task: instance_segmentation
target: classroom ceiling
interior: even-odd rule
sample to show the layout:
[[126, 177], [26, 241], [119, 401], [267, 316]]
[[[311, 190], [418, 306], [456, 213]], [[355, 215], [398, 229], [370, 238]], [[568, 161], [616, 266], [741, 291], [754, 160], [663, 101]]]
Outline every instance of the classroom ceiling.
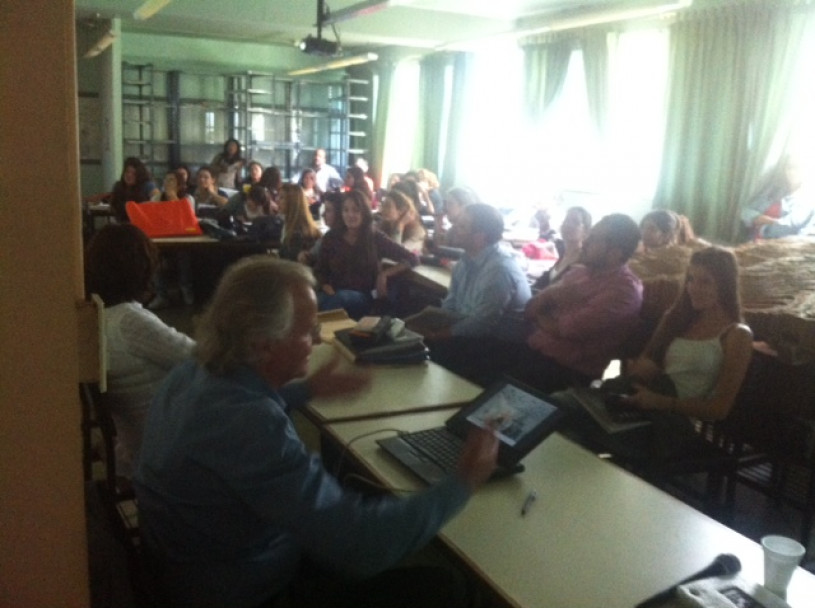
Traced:
[[[326, 0], [326, 6], [337, 21], [335, 25], [344, 49], [375, 50], [387, 47], [406, 47], [420, 49], [462, 48], [473, 41], [541, 27], [549, 22], [620, 10], [665, 4], [667, 0]], [[172, 0], [151, 18], [139, 21], [132, 16], [143, 0], [75, 0], [77, 20], [83, 21], [120, 17], [122, 31], [185, 35], [269, 44], [294, 45], [307, 35], [316, 35], [317, 0]], [[330, 25], [323, 29], [323, 38], [335, 39]]]

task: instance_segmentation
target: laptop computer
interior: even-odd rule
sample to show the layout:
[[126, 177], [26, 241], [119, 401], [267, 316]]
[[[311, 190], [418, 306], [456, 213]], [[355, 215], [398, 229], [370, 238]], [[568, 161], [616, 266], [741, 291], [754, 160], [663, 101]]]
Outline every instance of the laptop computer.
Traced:
[[456, 469], [459, 455], [469, 430], [474, 426], [484, 428], [493, 426], [499, 440], [498, 467], [494, 477], [509, 475], [523, 470], [520, 460], [552, 433], [566, 414], [533, 389], [513, 379], [507, 378], [496, 383], [485, 391], [447, 420], [445, 426], [376, 440], [379, 446], [428, 484], [434, 484]]
[[651, 424], [647, 412], [636, 408], [617, 405], [608, 399], [608, 395], [598, 388], [588, 387], [573, 387], [569, 391], [579, 403], [606, 432], [613, 433], [630, 430]]

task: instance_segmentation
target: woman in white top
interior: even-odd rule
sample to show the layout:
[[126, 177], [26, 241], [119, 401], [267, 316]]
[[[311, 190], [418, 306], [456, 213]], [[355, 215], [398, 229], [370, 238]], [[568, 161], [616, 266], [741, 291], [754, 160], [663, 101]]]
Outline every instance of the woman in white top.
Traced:
[[155, 314], [143, 308], [142, 302], [148, 296], [157, 261], [157, 249], [141, 230], [131, 224], [109, 225], [103, 227], [91, 240], [85, 258], [86, 286], [88, 293], [97, 293], [105, 303], [105, 329], [108, 366], [107, 377], [108, 391], [104, 397], [110, 409], [117, 431], [116, 458], [117, 477], [131, 477], [141, 442], [144, 423], [151, 399], [166, 375], [173, 366], [189, 356], [195, 344], [192, 339], [163, 323]]
[[[665, 315], [642, 356], [630, 362], [627, 369], [634, 382], [635, 392], [624, 401], [641, 409], [679, 414], [686, 417], [712, 421], [724, 419], [730, 412], [747, 370], [752, 354], [752, 331], [742, 321], [738, 282], [738, 270], [735, 257], [731, 251], [718, 247], [710, 247], [693, 253], [687, 273], [685, 287], [676, 302]], [[672, 381], [675, 395], [660, 394], [645, 387], [662, 373]]]

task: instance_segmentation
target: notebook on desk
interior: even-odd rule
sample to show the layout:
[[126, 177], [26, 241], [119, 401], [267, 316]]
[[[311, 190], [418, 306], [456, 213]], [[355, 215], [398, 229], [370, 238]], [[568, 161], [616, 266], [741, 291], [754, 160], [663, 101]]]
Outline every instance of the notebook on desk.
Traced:
[[406, 433], [376, 441], [382, 448], [429, 485], [435, 483], [456, 470], [459, 455], [469, 430], [473, 427], [494, 427], [499, 440], [498, 469], [495, 476], [502, 476], [522, 470], [520, 460], [553, 432], [565, 413], [532, 389], [512, 379], [505, 379], [496, 383], [446, 421], [445, 426], [411, 433]]

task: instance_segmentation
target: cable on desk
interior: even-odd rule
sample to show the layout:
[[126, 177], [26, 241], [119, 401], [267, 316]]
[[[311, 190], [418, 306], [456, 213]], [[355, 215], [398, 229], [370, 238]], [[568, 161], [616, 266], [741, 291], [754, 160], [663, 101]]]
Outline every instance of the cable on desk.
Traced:
[[[346, 455], [352, 445], [359, 440], [371, 436], [383, 433], [394, 433], [398, 435], [402, 434], [406, 431], [394, 428], [385, 428], [361, 434], [350, 439], [343, 447], [341, 451], [334, 470], [334, 476], [339, 478], [342, 465]], [[355, 474], [348, 474], [344, 479], [353, 478], [357, 478], [374, 487], [400, 492], [410, 492], [414, 490], [408, 490], [388, 487], [366, 479], [359, 475]]]
[[356, 473], [350, 473], [344, 477], [342, 481], [351, 480], [356, 480], [374, 488], [390, 492], [404, 494], [416, 493], [418, 490], [414, 489], [402, 488], [388, 486], [374, 481]]

